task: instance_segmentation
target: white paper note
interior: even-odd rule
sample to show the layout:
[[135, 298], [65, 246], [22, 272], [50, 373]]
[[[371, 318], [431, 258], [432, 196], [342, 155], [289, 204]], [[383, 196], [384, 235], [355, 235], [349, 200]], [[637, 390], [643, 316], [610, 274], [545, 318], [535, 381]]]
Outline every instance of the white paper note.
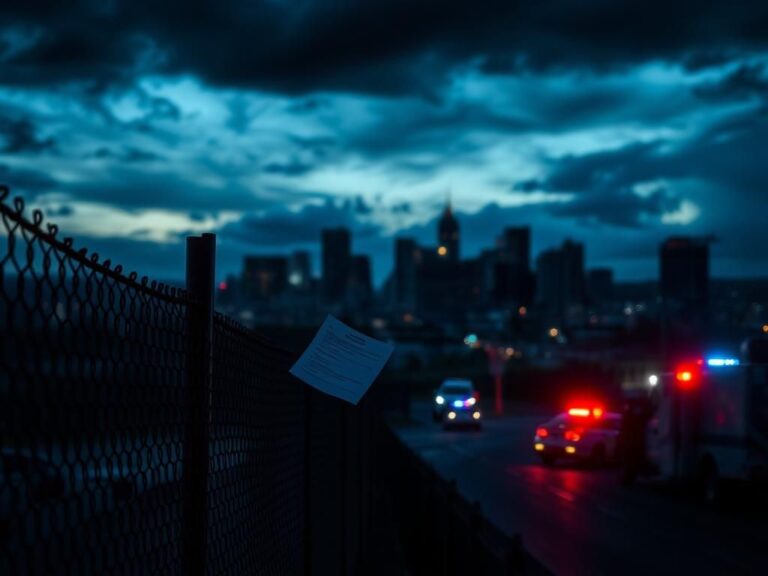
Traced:
[[329, 314], [323, 324], [306, 350], [290, 370], [293, 375], [316, 389], [354, 404], [359, 402], [388, 360], [393, 350], [393, 346], [369, 337], [347, 326]]

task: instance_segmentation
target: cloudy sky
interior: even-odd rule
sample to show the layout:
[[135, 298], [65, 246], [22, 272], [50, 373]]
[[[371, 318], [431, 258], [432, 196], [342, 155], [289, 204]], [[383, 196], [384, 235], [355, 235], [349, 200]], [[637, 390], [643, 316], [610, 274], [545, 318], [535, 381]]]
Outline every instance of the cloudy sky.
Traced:
[[316, 250], [321, 228], [344, 224], [354, 230], [354, 250], [372, 255], [378, 283], [390, 270], [394, 235], [411, 235], [425, 243], [432, 242], [436, 218], [450, 193], [462, 228], [464, 254], [471, 255], [490, 244], [505, 225], [531, 225], [534, 254], [569, 237], [586, 242], [588, 266], [614, 266], [619, 280], [656, 278], [658, 242], [674, 234], [714, 234], [713, 269], [717, 276], [766, 276], [768, 265], [768, 2], [616, 1], [287, 0], [189, 2], [92, 0], [67, 2], [25, 0], [0, 7], [0, 180], [48, 214], [76, 242], [143, 274], [169, 279], [183, 277], [183, 237], [190, 232], [215, 231], [220, 235], [219, 273], [238, 271], [243, 254]]

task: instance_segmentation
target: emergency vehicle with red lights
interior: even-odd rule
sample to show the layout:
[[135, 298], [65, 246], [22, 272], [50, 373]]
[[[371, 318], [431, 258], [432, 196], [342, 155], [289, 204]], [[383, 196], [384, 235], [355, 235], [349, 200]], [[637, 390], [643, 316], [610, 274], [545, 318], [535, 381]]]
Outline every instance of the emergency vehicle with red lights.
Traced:
[[605, 411], [602, 405], [586, 402], [573, 404], [564, 412], [536, 428], [534, 439], [534, 450], [545, 464], [550, 465], [559, 459], [589, 461], [599, 465], [616, 458], [619, 432], [621, 425], [621, 414]]
[[655, 410], [647, 425], [645, 441], [648, 462], [652, 471], [665, 478], [697, 481], [705, 498], [711, 501], [717, 497], [721, 479], [751, 479], [764, 476], [768, 466], [768, 366], [757, 364], [742, 364], [738, 358], [724, 357], [712, 357], [680, 363], [672, 372], [661, 375], [652, 389], [651, 396]]

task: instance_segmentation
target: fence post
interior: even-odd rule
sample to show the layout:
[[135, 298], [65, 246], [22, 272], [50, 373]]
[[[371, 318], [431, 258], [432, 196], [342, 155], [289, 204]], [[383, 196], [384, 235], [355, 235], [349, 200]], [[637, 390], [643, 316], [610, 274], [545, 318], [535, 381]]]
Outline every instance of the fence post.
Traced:
[[199, 576], [205, 575], [207, 555], [207, 535], [210, 405], [212, 374], [212, 338], [214, 297], [215, 251], [216, 238], [214, 234], [204, 234], [200, 237], [187, 237], [186, 270], [186, 287], [195, 302], [190, 308], [188, 316], [188, 355], [186, 378], [185, 434], [184, 438], [182, 480], [183, 492], [182, 565], [184, 575]]
[[312, 489], [313, 484], [312, 467], [313, 460], [312, 455], [312, 389], [308, 386], [302, 386], [304, 398], [304, 457], [303, 461], [304, 471], [304, 484], [303, 489], [304, 503], [303, 507], [304, 523], [304, 536], [303, 547], [304, 563], [303, 570], [304, 576], [310, 576], [313, 572], [313, 563], [314, 559], [312, 537], [313, 526]]

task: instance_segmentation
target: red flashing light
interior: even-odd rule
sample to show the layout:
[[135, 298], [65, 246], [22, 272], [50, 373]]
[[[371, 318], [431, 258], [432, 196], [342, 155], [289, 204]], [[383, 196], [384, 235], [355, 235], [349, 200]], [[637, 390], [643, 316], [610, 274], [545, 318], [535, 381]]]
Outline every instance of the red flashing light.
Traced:
[[687, 390], [694, 388], [697, 384], [698, 377], [701, 370], [698, 366], [700, 365], [699, 360], [693, 365], [686, 364], [677, 367], [675, 371], [675, 379], [680, 389]]
[[548, 431], [546, 428], [540, 427], [536, 429], [536, 435], [540, 438], [546, 438], [548, 435]]

